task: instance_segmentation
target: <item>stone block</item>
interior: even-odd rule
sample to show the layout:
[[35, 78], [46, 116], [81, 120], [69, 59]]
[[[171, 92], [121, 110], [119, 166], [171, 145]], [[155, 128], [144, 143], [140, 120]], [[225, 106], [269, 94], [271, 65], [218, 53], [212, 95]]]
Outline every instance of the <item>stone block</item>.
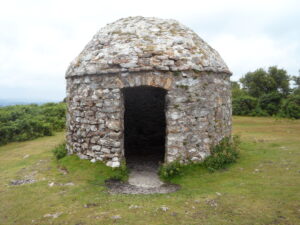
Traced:
[[94, 145], [93, 147], [92, 145], [92, 150], [95, 151], [100, 151], [101, 150], [101, 146], [99, 145]]
[[106, 126], [110, 129], [114, 131], [120, 131], [120, 125], [121, 125], [119, 120], [111, 120], [106, 122]]

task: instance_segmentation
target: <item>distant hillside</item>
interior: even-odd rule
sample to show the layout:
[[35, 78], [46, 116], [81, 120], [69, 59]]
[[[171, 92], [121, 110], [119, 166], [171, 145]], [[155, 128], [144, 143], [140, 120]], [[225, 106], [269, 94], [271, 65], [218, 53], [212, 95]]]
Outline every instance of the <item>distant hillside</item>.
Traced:
[[[39, 100], [35, 100], [29, 101], [31, 100], [22, 100], [6, 99], [0, 99], [0, 107], [2, 106], [19, 105], [36, 104], [43, 104], [51, 101], [49, 101], [50, 100], [45, 100], [43, 101]], [[52, 101], [53, 102], [59, 102], [57, 101]]]
[[4, 106], [0, 107], [0, 146], [9, 142], [18, 141], [30, 140], [39, 137], [44, 136], [48, 136], [52, 135], [56, 131], [60, 131], [64, 129], [66, 120], [65, 122], [66, 103], [47, 103], [38, 105], [37, 104], [25, 105]]

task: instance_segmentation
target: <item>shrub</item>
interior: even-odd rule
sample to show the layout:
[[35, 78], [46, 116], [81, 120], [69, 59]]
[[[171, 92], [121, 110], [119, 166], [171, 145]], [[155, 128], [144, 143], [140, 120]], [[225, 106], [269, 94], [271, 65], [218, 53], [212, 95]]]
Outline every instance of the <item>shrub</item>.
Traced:
[[53, 149], [53, 153], [56, 159], [58, 160], [65, 157], [67, 154], [66, 144], [64, 143], [61, 144], [57, 146]]
[[169, 180], [174, 177], [182, 174], [182, 171], [184, 166], [178, 161], [174, 161], [174, 162], [167, 164], [161, 165], [159, 169], [159, 173], [160, 177], [164, 180]]
[[48, 136], [52, 135], [56, 131], [60, 131], [64, 129], [66, 120], [65, 118], [66, 106], [64, 103], [46, 103], [48, 104], [40, 105], [33, 104], [29, 105], [19, 105], [3, 107], [0, 107], [0, 145], [15, 141], [21, 141], [30, 140], [39, 137], [44, 136]]
[[257, 103], [257, 99], [253, 97], [245, 95], [233, 99], [232, 105], [233, 115], [250, 115], [250, 114], [256, 107]]
[[217, 170], [225, 168], [230, 164], [236, 162], [236, 161], [239, 156], [239, 152], [238, 147], [240, 143], [240, 140], [238, 136], [234, 136], [232, 139], [228, 137], [226, 137], [220, 141], [220, 143], [213, 147], [211, 151], [211, 155], [206, 158], [203, 163], [206, 168], [210, 171], [213, 172]]
[[300, 95], [292, 95], [287, 98], [287, 99], [283, 104], [281, 111], [281, 112], [283, 115], [283, 116], [291, 118], [300, 119]]
[[109, 179], [117, 180], [126, 181], [128, 177], [128, 170], [126, 166], [125, 162], [122, 162], [120, 167], [112, 168], [113, 172], [113, 176], [112, 174]]
[[259, 107], [269, 115], [276, 115], [279, 111], [282, 97], [279, 93], [275, 92], [273, 92], [271, 93], [265, 94], [260, 97], [258, 103]]
[[257, 107], [248, 115], [253, 116], [261, 116], [266, 117], [270, 115], [266, 112], [267, 111], [262, 110], [257, 104]]

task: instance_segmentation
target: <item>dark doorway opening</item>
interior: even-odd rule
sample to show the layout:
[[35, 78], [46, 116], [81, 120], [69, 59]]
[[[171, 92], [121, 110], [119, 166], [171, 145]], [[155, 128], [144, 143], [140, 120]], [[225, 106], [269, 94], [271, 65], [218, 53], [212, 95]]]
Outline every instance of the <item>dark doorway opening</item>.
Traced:
[[124, 117], [124, 140], [125, 156], [127, 164], [129, 167], [133, 164], [149, 164], [149, 162], [156, 165], [164, 161], [165, 149], [166, 126], [165, 111], [165, 96], [167, 92], [165, 89], [148, 86], [141, 86], [137, 87], [123, 88], [124, 104], [125, 108]]

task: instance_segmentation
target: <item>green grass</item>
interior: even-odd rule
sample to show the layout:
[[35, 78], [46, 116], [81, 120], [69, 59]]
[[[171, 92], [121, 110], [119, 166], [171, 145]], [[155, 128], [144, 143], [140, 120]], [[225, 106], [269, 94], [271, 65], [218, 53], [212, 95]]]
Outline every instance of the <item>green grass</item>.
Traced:
[[[13, 143], [0, 147], [0, 224], [88, 224], [180, 224], [189, 225], [193, 224], [240, 225], [266, 224], [271, 225], [276, 224], [293, 225], [300, 224], [300, 121], [283, 119], [246, 117], [234, 117], [234, 123], [233, 133], [241, 136], [242, 141], [239, 161], [225, 170], [211, 173], [201, 166], [192, 166], [185, 168], [183, 176], [174, 178], [172, 182], [180, 184], [183, 188], [175, 193], [170, 194], [140, 195], [111, 195], [106, 192], [104, 182], [108, 177], [119, 176], [119, 171], [110, 169], [99, 163], [92, 164], [88, 161], [80, 160], [72, 155], [57, 162], [51, 151], [54, 147], [63, 142], [64, 134], [59, 132], [54, 136], [18, 143]], [[37, 179], [36, 183], [17, 186], [9, 185], [10, 180], [21, 179], [29, 175]], [[52, 214], [57, 212], [63, 213], [57, 218], [44, 217], [45, 214]], [[164, 205], [170, 209], [165, 212], [158, 209]], [[120, 215], [121, 219], [115, 220], [110, 217]], [[62, 185], [73, 182], [73, 186]], [[136, 204], [139, 208], [128, 208]], [[67, 170], [68, 174], [63, 174], [62, 170]], [[47, 185], [53, 182], [54, 186]]]

